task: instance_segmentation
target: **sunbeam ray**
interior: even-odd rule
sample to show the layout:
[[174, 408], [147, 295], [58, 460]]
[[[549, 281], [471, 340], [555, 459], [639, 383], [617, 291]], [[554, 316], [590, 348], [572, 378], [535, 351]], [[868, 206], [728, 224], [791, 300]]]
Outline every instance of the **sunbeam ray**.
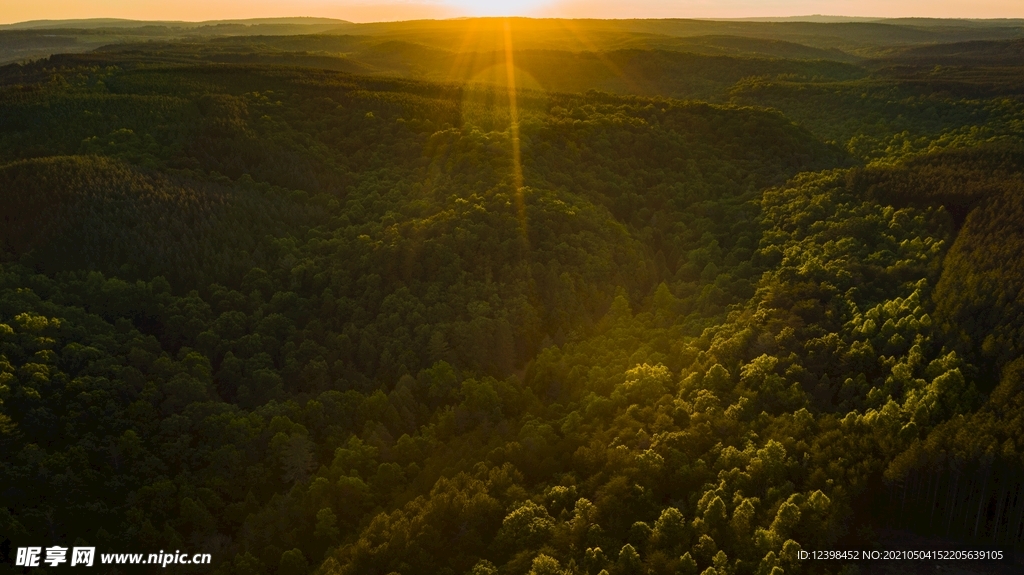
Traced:
[[512, 35], [510, 22], [506, 20], [504, 24], [504, 36], [505, 60], [510, 117], [510, 132], [512, 148], [514, 194], [518, 216], [524, 237], [526, 238], [526, 224], [525, 207], [523, 195], [523, 178], [521, 160], [519, 124], [519, 116], [517, 95]]
[[472, 69], [472, 63], [468, 63], [471, 59], [467, 57], [471, 51], [475, 56], [476, 50], [470, 50], [470, 43], [478, 36], [478, 20], [473, 20], [467, 28], [464, 33], [460, 47], [456, 50], [453, 56], [452, 64], [446, 79], [449, 81], [461, 81], [465, 75], [464, 69]]

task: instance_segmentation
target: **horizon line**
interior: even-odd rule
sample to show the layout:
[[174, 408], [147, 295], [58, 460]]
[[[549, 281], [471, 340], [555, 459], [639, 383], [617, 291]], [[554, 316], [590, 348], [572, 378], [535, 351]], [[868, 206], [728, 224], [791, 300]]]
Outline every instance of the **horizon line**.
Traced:
[[50, 19], [46, 18], [25, 20], [13, 22], [0, 22], [0, 27], [7, 27], [37, 24], [55, 24], [68, 22], [93, 23], [104, 21], [116, 23], [206, 25], [220, 23], [267, 22], [289, 20], [314, 20], [352, 24], [356, 25], [413, 22], [438, 22], [479, 19], [568, 20], [623, 21], [638, 20], [684, 20], [707, 21], [761, 21], [784, 20], [800, 22], [807, 18], [831, 18], [866, 21], [905, 20], [937, 20], [989, 22], [1024, 20], [1024, 17], [994, 17], [984, 18], [932, 16], [850, 16], [839, 14], [800, 14], [785, 16], [709, 17], [683, 17], [619, 18], [533, 16], [516, 15], [496, 16], [456, 16], [444, 18], [420, 18], [358, 21], [322, 16], [285, 16], [238, 18], [224, 18], [200, 20], [155, 19], [150, 20], [102, 16], [83, 18]]

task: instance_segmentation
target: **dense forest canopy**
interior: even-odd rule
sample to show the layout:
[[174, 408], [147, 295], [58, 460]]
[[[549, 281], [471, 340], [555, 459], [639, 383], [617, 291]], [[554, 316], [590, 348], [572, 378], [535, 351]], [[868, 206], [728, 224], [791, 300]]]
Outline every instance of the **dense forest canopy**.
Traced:
[[1024, 79], [1019, 22], [875, 22], [511, 21], [485, 19], [361, 25], [332, 21], [226, 22], [213, 29], [114, 23], [0, 31], [0, 46], [55, 55], [0, 67], [0, 524], [0, 560], [13, 567], [17, 546], [93, 545], [105, 553], [183, 549], [212, 554], [213, 566], [178, 569], [227, 575], [767, 575], [864, 572], [872, 564], [800, 561], [800, 550], [883, 548], [894, 530], [966, 545], [1024, 546], [1024, 174]]

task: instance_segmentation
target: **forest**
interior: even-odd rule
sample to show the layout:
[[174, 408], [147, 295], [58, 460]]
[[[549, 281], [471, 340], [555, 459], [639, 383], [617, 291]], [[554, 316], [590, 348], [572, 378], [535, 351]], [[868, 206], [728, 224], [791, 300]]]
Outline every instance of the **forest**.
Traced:
[[[297, 19], [184, 26], [175, 23], [69, 22], [1, 28], [0, 145], [0, 564], [13, 573], [54, 574], [68, 567], [14, 565], [19, 546], [91, 546], [112, 554], [179, 550], [212, 554], [212, 565], [167, 567], [170, 572], [228, 575], [748, 575], [936, 573], [936, 563], [802, 559], [801, 552], [852, 549], [1000, 549], [1005, 560], [943, 563], [966, 574], [1018, 573], [1024, 561], [1024, 54], [1024, 22], [915, 20], [816, 22], [470, 19], [369, 24]], [[153, 573], [153, 567], [96, 565], [99, 573]]]

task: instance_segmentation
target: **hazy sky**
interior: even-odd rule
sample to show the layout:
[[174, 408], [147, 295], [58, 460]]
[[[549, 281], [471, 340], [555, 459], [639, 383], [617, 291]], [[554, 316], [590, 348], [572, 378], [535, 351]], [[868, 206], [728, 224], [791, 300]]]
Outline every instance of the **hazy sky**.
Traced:
[[55, 19], [105, 17], [194, 21], [216, 19], [288, 16], [323, 16], [360, 22], [422, 18], [441, 18], [475, 15], [507, 15], [624, 18], [783, 16], [817, 14], [856, 16], [910, 16], [979, 18], [1024, 17], [1024, 0], [514, 0], [386, 0], [378, 3], [367, 0], [107, 0], [0, 0], [0, 24], [37, 19]]

